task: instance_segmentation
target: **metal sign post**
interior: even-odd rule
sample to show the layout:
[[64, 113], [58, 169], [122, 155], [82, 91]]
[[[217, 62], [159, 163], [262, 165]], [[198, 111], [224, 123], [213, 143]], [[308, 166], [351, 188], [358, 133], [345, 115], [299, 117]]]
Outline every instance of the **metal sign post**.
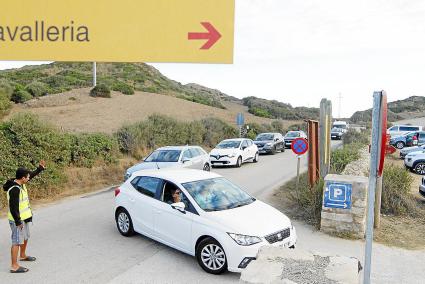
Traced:
[[377, 179], [382, 173], [384, 159], [381, 157], [385, 156], [385, 148], [381, 148], [383, 143], [385, 146], [386, 135], [382, 126], [386, 125], [386, 94], [383, 92], [375, 92], [373, 96], [372, 126], [371, 157], [370, 162], [369, 185], [367, 208], [366, 242], [365, 251], [364, 279], [363, 284], [370, 284], [371, 268], [371, 262], [374, 221], [374, 213], [375, 191], [377, 183]]
[[97, 83], [97, 69], [96, 62], [93, 62], [93, 87], [96, 87]]
[[308, 150], [308, 143], [306, 139], [302, 138], [297, 138], [293, 140], [291, 144], [291, 148], [294, 153], [297, 154], [297, 174], [296, 191], [298, 195], [299, 177], [300, 163], [301, 155], [305, 154]]
[[244, 116], [243, 113], [238, 113], [236, 117], [236, 123], [239, 129], [239, 136], [242, 137], [243, 135]]

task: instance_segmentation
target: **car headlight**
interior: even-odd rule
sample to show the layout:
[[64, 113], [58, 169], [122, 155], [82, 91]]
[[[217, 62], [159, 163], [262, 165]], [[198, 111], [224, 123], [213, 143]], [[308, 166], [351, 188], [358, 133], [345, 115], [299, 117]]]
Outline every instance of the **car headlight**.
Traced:
[[272, 143], [266, 143], [266, 146], [272, 146]]
[[254, 236], [250, 236], [232, 233], [228, 233], [228, 234], [238, 245], [245, 246], [249, 246], [258, 243], [262, 241], [261, 238]]

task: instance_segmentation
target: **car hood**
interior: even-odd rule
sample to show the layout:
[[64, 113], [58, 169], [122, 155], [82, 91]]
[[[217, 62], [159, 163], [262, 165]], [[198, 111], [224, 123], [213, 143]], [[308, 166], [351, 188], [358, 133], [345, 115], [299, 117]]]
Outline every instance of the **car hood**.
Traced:
[[289, 141], [293, 140], [297, 138], [301, 138], [299, 137], [284, 137], [285, 141]]
[[417, 157], [424, 158], [425, 156], [425, 152], [424, 150], [420, 150], [420, 151], [411, 152], [406, 155], [406, 159], [408, 157]]
[[401, 150], [400, 151], [400, 152], [405, 153], [407, 153], [417, 151], [422, 151], [423, 149], [423, 148], [418, 146], [415, 146], [411, 147], [406, 147]]
[[127, 171], [127, 173], [132, 173], [140, 170], [157, 169], [173, 167], [181, 167], [181, 164], [177, 162], [143, 162], [130, 167]]
[[221, 225], [227, 232], [262, 237], [276, 232], [283, 229], [290, 227], [291, 223], [289, 218], [279, 211], [271, 206], [264, 203], [256, 199], [253, 203], [237, 208], [219, 211], [206, 212], [210, 218]]
[[230, 155], [238, 152], [239, 149], [238, 148], [224, 149], [220, 149], [214, 148], [210, 153], [210, 155], [214, 155], [212, 156], [219, 155]]

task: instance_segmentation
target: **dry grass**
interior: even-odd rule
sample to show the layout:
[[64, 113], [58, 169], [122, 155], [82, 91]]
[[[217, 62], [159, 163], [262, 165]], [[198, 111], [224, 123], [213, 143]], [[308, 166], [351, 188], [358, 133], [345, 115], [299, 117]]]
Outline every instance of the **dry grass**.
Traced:
[[[51, 95], [32, 100], [22, 105], [15, 106], [5, 120], [17, 113], [24, 112], [30, 112], [39, 115], [42, 119], [50, 122], [56, 125], [65, 131], [76, 132], [102, 132], [110, 134], [116, 131], [125, 124], [130, 124], [144, 120], [149, 116], [153, 114], [162, 114], [170, 116], [182, 121], [188, 121], [199, 120], [203, 118], [214, 117], [218, 118], [234, 126], [237, 113], [241, 112], [244, 113], [246, 123], [272, 123], [271, 119], [263, 118], [254, 116], [247, 111], [247, 107], [236, 103], [228, 102], [223, 103], [227, 109], [220, 109], [184, 100], [169, 96], [142, 92], [136, 92], [135, 95], [126, 95], [116, 92], [112, 92], [112, 98], [94, 98], [89, 96], [90, 88], [72, 90], [62, 94]], [[288, 128], [292, 124], [298, 123], [301, 121], [283, 121], [284, 127]]]

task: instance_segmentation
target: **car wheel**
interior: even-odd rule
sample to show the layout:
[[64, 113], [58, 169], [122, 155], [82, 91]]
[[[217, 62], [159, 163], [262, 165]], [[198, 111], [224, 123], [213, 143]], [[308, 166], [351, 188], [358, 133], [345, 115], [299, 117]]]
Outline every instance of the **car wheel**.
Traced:
[[271, 153], [272, 155], [276, 154], [277, 151], [276, 146], [273, 146]]
[[281, 152], [285, 152], [285, 148], [287, 148], [283, 145], [281, 149]]
[[259, 158], [259, 154], [257, 151], [256, 153], [253, 160], [254, 163], [257, 163]]
[[210, 171], [210, 165], [207, 163], [206, 163], [203, 168], [204, 171]]
[[425, 162], [421, 162], [417, 163], [414, 167], [414, 171], [418, 174], [423, 175], [425, 175]]
[[236, 163], [236, 167], [239, 167], [237, 168], [241, 167], [242, 163], [242, 158], [243, 157], [239, 156]]
[[116, 222], [118, 230], [119, 231], [121, 235], [128, 237], [134, 234], [134, 230], [131, 218], [128, 212], [128, 211], [123, 208], [121, 208], [117, 211], [116, 216]]
[[215, 239], [211, 238], [206, 238], [200, 242], [196, 249], [196, 257], [199, 264], [203, 270], [209, 273], [214, 274], [220, 274], [227, 270], [227, 262], [226, 255], [222, 247]]
[[396, 148], [399, 149], [403, 149], [405, 145], [404, 142], [400, 141], [396, 143]]

